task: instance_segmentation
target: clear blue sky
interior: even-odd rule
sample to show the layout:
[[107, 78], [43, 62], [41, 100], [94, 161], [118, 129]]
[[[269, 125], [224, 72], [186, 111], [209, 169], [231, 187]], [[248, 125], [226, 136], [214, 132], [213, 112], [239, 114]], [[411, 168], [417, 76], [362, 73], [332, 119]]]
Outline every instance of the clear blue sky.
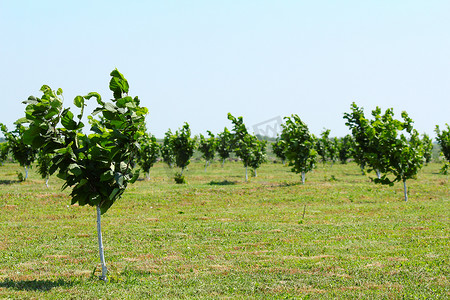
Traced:
[[243, 117], [248, 127], [275, 117], [298, 114], [309, 126], [313, 133], [318, 134], [325, 128], [331, 129], [331, 136], [342, 136], [348, 133], [342, 117], [353, 101], [364, 107], [367, 114], [377, 105], [384, 109], [392, 107], [399, 119], [401, 110], [406, 110], [415, 122], [416, 129], [434, 136], [434, 126], [450, 123], [450, 1], [446, 0], [300, 1], [194, 1], [44, 1], [0, 1], [0, 76], [1, 98], [0, 120], [12, 130], [14, 121], [23, 116], [24, 105], [20, 103], [30, 95], [40, 96], [39, 88], [44, 84], [63, 89], [66, 106], [71, 104], [74, 97], [96, 91], [109, 98], [108, 84], [110, 71], [117, 67], [130, 82], [130, 95], [139, 97], [150, 112], [147, 123], [149, 130], [160, 138], [168, 128], [178, 129], [186, 120], [196, 134], [210, 130], [216, 133], [231, 125], [227, 118], [227, 112]]

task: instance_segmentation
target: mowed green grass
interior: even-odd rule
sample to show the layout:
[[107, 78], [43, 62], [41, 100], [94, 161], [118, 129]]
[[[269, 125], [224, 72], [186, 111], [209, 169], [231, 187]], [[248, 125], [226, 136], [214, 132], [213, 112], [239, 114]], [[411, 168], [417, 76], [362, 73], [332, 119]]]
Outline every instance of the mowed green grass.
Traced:
[[203, 162], [192, 162], [187, 173], [188, 185], [175, 185], [172, 178], [174, 171], [159, 162], [151, 171], [151, 180], [141, 180], [130, 186], [126, 193], [102, 218], [106, 260], [110, 273], [110, 282], [98, 281], [99, 265], [95, 208], [70, 206], [69, 191], [60, 191], [62, 182], [53, 175], [48, 189], [33, 169], [27, 182], [17, 182], [16, 171], [22, 170], [15, 164], [0, 166], [0, 298], [25, 299], [237, 299], [328, 299], [332, 298], [393, 299], [450, 299], [450, 193], [448, 177], [438, 174], [441, 164], [431, 164], [423, 168], [417, 179], [408, 181], [409, 202], [403, 202], [403, 184], [397, 184], [393, 187], [377, 185], [371, 182], [369, 176], [363, 176], [356, 164], [319, 165], [315, 171], [307, 174], [306, 185], [300, 185], [300, 176], [278, 163], [266, 163], [259, 169], [257, 178], [244, 183], [244, 168], [240, 162], [227, 162], [222, 170], [219, 162], [213, 163], [205, 173]]

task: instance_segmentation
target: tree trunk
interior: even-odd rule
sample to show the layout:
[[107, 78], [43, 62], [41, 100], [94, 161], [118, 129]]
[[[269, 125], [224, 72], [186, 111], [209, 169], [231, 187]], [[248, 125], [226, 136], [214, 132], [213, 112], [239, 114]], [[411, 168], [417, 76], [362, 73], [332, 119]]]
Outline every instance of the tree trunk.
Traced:
[[102, 238], [101, 227], [101, 212], [100, 207], [101, 206], [97, 205], [97, 231], [99, 248], [99, 252], [101, 263], [102, 271], [102, 275], [100, 276], [100, 280], [107, 281], [107, 268], [105, 262], [104, 255]]
[[254, 171], [255, 176], [254, 176], [256, 179], [257, 175], [257, 170], [255, 168]]
[[208, 161], [206, 161], [205, 164], [205, 170], [204, 171], [206, 172], [208, 164]]
[[381, 179], [381, 174], [379, 170], [377, 168], [376, 172], [378, 180], [379, 179]]
[[149, 180], [151, 179], [150, 176], [149, 170], [146, 175], [146, 179]]
[[184, 175], [183, 174], [184, 168], [181, 168], [180, 176]]
[[246, 165], [245, 170], [245, 180], [247, 183], [248, 179], [248, 168]]
[[49, 179], [49, 175], [48, 177], [47, 175], [45, 184], [48, 189], [49, 185], [48, 186]]
[[403, 180], [404, 188], [404, 194], [405, 202], [409, 201], [408, 200], [407, 191], [406, 180], [407, 179]]
[[305, 173], [303, 170], [301, 173], [302, 180], [302, 184], [305, 184]]
[[363, 176], [364, 174], [365, 176], [364, 166], [360, 166], [360, 168]]
[[222, 169], [224, 167], [225, 159], [223, 159], [222, 162]]
[[24, 167], [25, 171], [25, 176], [24, 180], [26, 180], [28, 176], [28, 171], [27, 167]]

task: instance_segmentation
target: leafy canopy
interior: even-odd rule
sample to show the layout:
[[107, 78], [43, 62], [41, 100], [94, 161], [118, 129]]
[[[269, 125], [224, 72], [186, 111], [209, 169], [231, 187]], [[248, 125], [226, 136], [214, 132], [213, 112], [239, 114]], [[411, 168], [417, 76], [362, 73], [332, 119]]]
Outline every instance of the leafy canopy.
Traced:
[[223, 160], [229, 158], [233, 150], [233, 144], [232, 146], [233, 138], [233, 134], [225, 127], [223, 132], [219, 133], [217, 137], [217, 150], [219, 157]]
[[[111, 78], [109, 86], [114, 96], [111, 102], [104, 102], [98, 93], [92, 92], [85, 96], [75, 96], [74, 105], [81, 110], [76, 117], [69, 108], [63, 109], [62, 89], [54, 91], [47, 85], [42, 86], [41, 90], [43, 94], [41, 98], [31, 96], [23, 103], [27, 104], [25, 115], [21, 122], [29, 123], [29, 127], [24, 133], [24, 141], [35, 149], [40, 148], [44, 153], [52, 156], [51, 166], [49, 170], [50, 175], [57, 172], [57, 176], [65, 181], [63, 188], [72, 187], [72, 204], [99, 206], [103, 215], [116, 200], [120, 198], [129, 183], [133, 183], [140, 173], [132, 171], [136, 163], [136, 158], [139, 148], [138, 140], [145, 134], [145, 116], [148, 112], [147, 108], [140, 106], [140, 101], [138, 97], [133, 98], [128, 96], [129, 86], [127, 81], [117, 69], [111, 72]], [[81, 120], [83, 116], [86, 101], [95, 98], [98, 106], [88, 118], [91, 126], [92, 134], [84, 134], [81, 130], [85, 126]]]
[[199, 142], [198, 149], [202, 154], [202, 157], [207, 161], [211, 161], [214, 159], [216, 150], [217, 148], [218, 142], [213, 133], [212, 132], [208, 130], [207, 132], [209, 136], [208, 138], [207, 138], [201, 134], [200, 134], [199, 138]]
[[164, 140], [160, 150], [164, 162], [166, 162], [171, 168], [175, 160], [175, 156], [172, 145], [173, 137], [172, 131], [169, 129], [165, 134]]
[[236, 156], [240, 158], [243, 162], [245, 168], [249, 166], [256, 170], [265, 160], [266, 158], [266, 147], [267, 141], [259, 141], [257, 137], [248, 133], [247, 129], [243, 121], [242, 116], [237, 118], [228, 113], [228, 119], [232, 122], [234, 126], [233, 131], [233, 139], [232, 143]]
[[27, 144], [25, 139], [24, 134], [27, 128], [21, 124], [21, 119], [15, 124], [17, 128], [13, 131], [8, 131], [7, 127], [4, 124], [0, 123], [0, 128], [5, 136], [7, 143], [2, 148], [3, 155], [5, 160], [9, 152], [11, 152], [14, 159], [18, 162], [20, 166], [25, 167], [31, 167], [31, 166], [35, 159], [37, 154], [37, 150]]
[[450, 167], [450, 163], [449, 165], [450, 159], [450, 126], [446, 123], [447, 130], [442, 130], [442, 132], [437, 124], [435, 130], [435, 131], [437, 135], [436, 139], [441, 148], [441, 151], [447, 161], [442, 168], [441, 171], [442, 174], [448, 174]]
[[157, 142], [156, 137], [153, 135], [146, 134], [139, 140], [140, 144], [140, 150], [138, 153], [138, 163], [141, 168], [145, 173], [149, 173], [150, 170], [157, 161], [159, 157], [160, 151], [161, 146]]
[[191, 131], [188, 123], [184, 123], [184, 125], [178, 130], [175, 133], [171, 139], [171, 144], [175, 159], [175, 164], [183, 170], [190, 164], [190, 160], [192, 157], [196, 148], [197, 143], [196, 139], [191, 137]]
[[446, 124], [447, 131], [445, 129], [441, 131], [439, 126], [437, 125], [436, 124], [435, 131], [437, 136], [436, 139], [441, 148], [441, 150], [444, 156], [449, 163], [450, 161], [450, 128], [449, 124]]
[[290, 117], [285, 117], [285, 124], [282, 124], [281, 140], [284, 146], [284, 152], [288, 160], [293, 172], [298, 173], [311, 171], [315, 166], [317, 159], [317, 152], [315, 149], [316, 142], [314, 136], [310, 134], [307, 125], [302, 121], [298, 115], [294, 114]]

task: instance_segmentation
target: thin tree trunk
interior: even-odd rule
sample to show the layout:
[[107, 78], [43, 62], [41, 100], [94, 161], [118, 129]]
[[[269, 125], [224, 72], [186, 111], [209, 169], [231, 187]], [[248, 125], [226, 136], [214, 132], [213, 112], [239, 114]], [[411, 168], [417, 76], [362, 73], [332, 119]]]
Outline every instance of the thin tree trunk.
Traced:
[[45, 184], [48, 189], [49, 185], [48, 186], [49, 179], [49, 175], [48, 177], [47, 175]]
[[208, 161], [206, 161], [205, 164], [205, 170], [204, 171], [206, 172], [208, 164]]
[[257, 177], [257, 170], [255, 168], [254, 171], [255, 177]]
[[406, 180], [403, 180], [404, 188], [404, 192], [405, 202], [409, 201], [408, 200], [407, 191]]
[[364, 174], [365, 176], [364, 166], [360, 166], [360, 168], [363, 176]]
[[184, 168], [182, 168], [180, 174], [181, 177], [183, 174]]
[[222, 162], [222, 169], [224, 167], [225, 159], [223, 159]]
[[102, 275], [100, 276], [100, 280], [107, 281], [107, 268], [105, 262], [104, 255], [102, 238], [101, 227], [101, 212], [100, 207], [101, 206], [97, 205], [97, 231], [99, 248], [99, 252], [101, 263], [102, 271]]
[[377, 168], [376, 172], [378, 180], [379, 179], [381, 179], [381, 174], [379, 170]]
[[151, 171], [147, 172], [146, 179], [148, 180], [152, 179], [150, 177], [150, 173], [149, 172]]
[[248, 179], [248, 168], [246, 165], [245, 170], [245, 180], [247, 183]]
[[302, 184], [305, 184], [305, 173], [303, 170], [301, 173], [302, 180]]
[[24, 167], [25, 171], [25, 176], [24, 180], [26, 180], [28, 176], [28, 171], [27, 167]]

